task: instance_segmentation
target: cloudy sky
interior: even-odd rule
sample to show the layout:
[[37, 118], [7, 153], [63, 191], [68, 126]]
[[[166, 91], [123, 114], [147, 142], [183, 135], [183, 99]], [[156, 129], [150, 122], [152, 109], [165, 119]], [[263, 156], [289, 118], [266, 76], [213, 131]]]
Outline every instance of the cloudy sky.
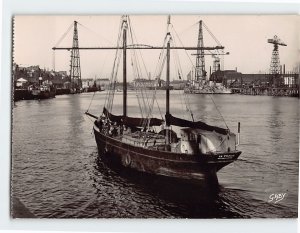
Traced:
[[[299, 63], [300, 45], [299, 31], [300, 27], [300, 19], [296, 16], [214, 16], [182, 16], [176, 15], [171, 17], [171, 22], [176, 31], [173, 35], [174, 40], [179, 47], [181, 42], [186, 46], [197, 46], [198, 23], [201, 19], [209, 29], [225, 48], [225, 52], [231, 52], [224, 59], [224, 69], [233, 69], [237, 68], [239, 72], [247, 73], [268, 72], [270, 64], [273, 46], [267, 43], [267, 39], [272, 38], [276, 35], [287, 44], [287, 47], [280, 47], [280, 56], [281, 64], [286, 64], [286, 70], [291, 70]], [[60, 40], [75, 19], [79, 24], [79, 45], [87, 47], [96, 46], [116, 46], [121, 16], [15, 16], [14, 61], [22, 66], [38, 65], [42, 68], [52, 69], [55, 59], [55, 70], [69, 70], [70, 60], [70, 52], [61, 50], [53, 52], [52, 47], [72, 46], [72, 27], [61, 42]], [[137, 43], [142, 44], [161, 46], [166, 32], [167, 16], [139, 16], [135, 15], [130, 17]], [[109, 78], [111, 71], [114, 54], [114, 50], [80, 50], [82, 78], [92, 78], [96, 77]], [[154, 74], [159, 55], [159, 51], [142, 50], [141, 55], [147, 68], [144, 72]], [[195, 56], [190, 56], [194, 51], [177, 51], [184, 77], [192, 67], [191, 61], [195, 64]], [[204, 28], [204, 46], [216, 46], [217, 44]], [[212, 56], [206, 56], [206, 71], [212, 64]], [[171, 66], [176, 67], [174, 58]], [[177, 71], [173, 71], [173, 78], [175, 75]]]

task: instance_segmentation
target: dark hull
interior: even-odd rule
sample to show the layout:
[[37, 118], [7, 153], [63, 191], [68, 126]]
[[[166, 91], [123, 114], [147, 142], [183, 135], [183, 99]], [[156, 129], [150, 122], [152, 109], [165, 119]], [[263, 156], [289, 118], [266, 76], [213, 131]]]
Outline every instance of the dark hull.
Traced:
[[45, 92], [40, 93], [35, 95], [30, 91], [29, 91], [26, 89], [15, 89], [14, 92], [14, 101], [23, 100], [43, 99], [54, 98], [56, 94], [55, 91]]
[[33, 97], [33, 99], [43, 99], [54, 98], [55, 96], [55, 91], [46, 91], [44, 92], [40, 92], [40, 93], [36, 95], [32, 95]]
[[103, 160], [105, 162], [137, 171], [154, 175], [176, 179], [190, 183], [197, 183], [213, 185], [218, 185], [218, 181], [216, 173], [219, 170], [223, 167], [236, 160], [240, 153], [239, 151], [230, 153], [206, 156], [207, 155], [192, 155], [168, 152], [164, 151], [146, 149], [141, 147], [137, 147], [127, 144], [101, 133], [95, 122], [94, 129], [94, 133], [97, 144], [99, 154]]

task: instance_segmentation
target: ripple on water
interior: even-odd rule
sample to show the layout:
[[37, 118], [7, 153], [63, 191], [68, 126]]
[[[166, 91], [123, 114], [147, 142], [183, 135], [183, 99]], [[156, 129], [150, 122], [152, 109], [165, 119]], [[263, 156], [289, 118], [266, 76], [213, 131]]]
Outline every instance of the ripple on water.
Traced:
[[[206, 195], [204, 191], [194, 190], [190, 188], [167, 183], [163, 185], [157, 180], [137, 175], [128, 175], [115, 171], [104, 164], [98, 157], [96, 145], [92, 133], [92, 122], [83, 114], [90, 102], [92, 94], [58, 96], [54, 99], [42, 101], [19, 101], [14, 106], [13, 111], [12, 178], [13, 192], [35, 216], [43, 218], [205, 218], [236, 218], [297, 217], [298, 191], [298, 165], [299, 161], [298, 99], [288, 98], [258, 97], [233, 95], [225, 96], [214, 96], [215, 101], [230, 128], [235, 132], [236, 122], [240, 121], [242, 126], [240, 150], [243, 152], [239, 160], [221, 170], [218, 174], [220, 185], [220, 191], [216, 196]], [[223, 127], [223, 122], [211, 104], [210, 98], [190, 94], [189, 99], [196, 119], [206, 119], [207, 123], [213, 123]], [[95, 96], [90, 112], [97, 114], [104, 103], [105, 93], [102, 92]], [[172, 113], [182, 116], [182, 106], [176, 92], [172, 91]], [[271, 193], [287, 192], [286, 198], [277, 204], [267, 202]], [[129, 93], [130, 111], [134, 116], [138, 111], [136, 100], [134, 93]], [[116, 95], [115, 112], [121, 111], [121, 95]], [[157, 96], [160, 104], [164, 107], [164, 92], [159, 92]]]

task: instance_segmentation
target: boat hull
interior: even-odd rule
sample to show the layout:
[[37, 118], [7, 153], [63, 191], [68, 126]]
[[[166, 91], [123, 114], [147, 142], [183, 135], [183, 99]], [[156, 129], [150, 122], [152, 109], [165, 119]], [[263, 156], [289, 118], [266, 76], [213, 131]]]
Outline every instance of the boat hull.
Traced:
[[55, 91], [44, 91], [42, 92], [31, 92], [31, 93], [33, 97], [33, 99], [43, 99], [54, 98], [55, 96]]
[[184, 92], [188, 94], [233, 94], [232, 91], [233, 90], [216, 90], [212, 91], [202, 90], [197, 89], [193, 89], [191, 90], [185, 90]]
[[132, 146], [114, 138], [106, 135], [99, 131], [96, 122], [94, 125], [94, 132], [99, 154], [104, 162], [145, 173], [160, 176], [167, 177], [195, 184], [196, 183], [204, 185], [214, 186], [218, 186], [218, 179], [216, 174], [218, 170], [232, 162], [239, 156], [240, 152], [236, 153], [228, 153], [227, 155], [221, 154], [217, 156], [193, 155], [175, 153], [164, 151], [146, 149], [146, 148]]

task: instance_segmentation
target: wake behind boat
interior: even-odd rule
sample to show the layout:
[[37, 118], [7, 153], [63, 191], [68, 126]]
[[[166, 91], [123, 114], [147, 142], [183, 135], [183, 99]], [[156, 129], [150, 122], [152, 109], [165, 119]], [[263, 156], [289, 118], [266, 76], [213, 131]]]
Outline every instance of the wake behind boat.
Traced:
[[[120, 35], [122, 31], [123, 36], [119, 36], [118, 47], [123, 48], [117, 51], [111, 81], [111, 85], [102, 114], [98, 117], [86, 111], [86, 115], [96, 118], [93, 129], [98, 149], [99, 155], [105, 162], [111, 163], [143, 173], [172, 178], [180, 180], [189, 183], [206, 183], [217, 186], [218, 180], [216, 173], [225, 166], [235, 161], [241, 153], [236, 147], [238, 140], [235, 134], [224, 128], [209, 125], [200, 121], [194, 121], [192, 112], [191, 115], [192, 121], [174, 117], [170, 111], [170, 53], [172, 38], [170, 31], [166, 35], [161, 58], [160, 66], [163, 67], [166, 62], [166, 112], [163, 119], [153, 117], [152, 111], [155, 100], [155, 90], [153, 91], [153, 98], [144, 105], [144, 110], [140, 105], [142, 117], [129, 117], [127, 114], [127, 72], [126, 68], [127, 32], [130, 22], [129, 17], [123, 17]], [[120, 59], [121, 55], [123, 58], [123, 115], [118, 115], [112, 114], [112, 110], [115, 88], [117, 69], [116, 65]], [[168, 21], [168, 29], [170, 24], [170, 18]], [[139, 91], [143, 91], [142, 87]], [[172, 130], [176, 128], [179, 130]]]

